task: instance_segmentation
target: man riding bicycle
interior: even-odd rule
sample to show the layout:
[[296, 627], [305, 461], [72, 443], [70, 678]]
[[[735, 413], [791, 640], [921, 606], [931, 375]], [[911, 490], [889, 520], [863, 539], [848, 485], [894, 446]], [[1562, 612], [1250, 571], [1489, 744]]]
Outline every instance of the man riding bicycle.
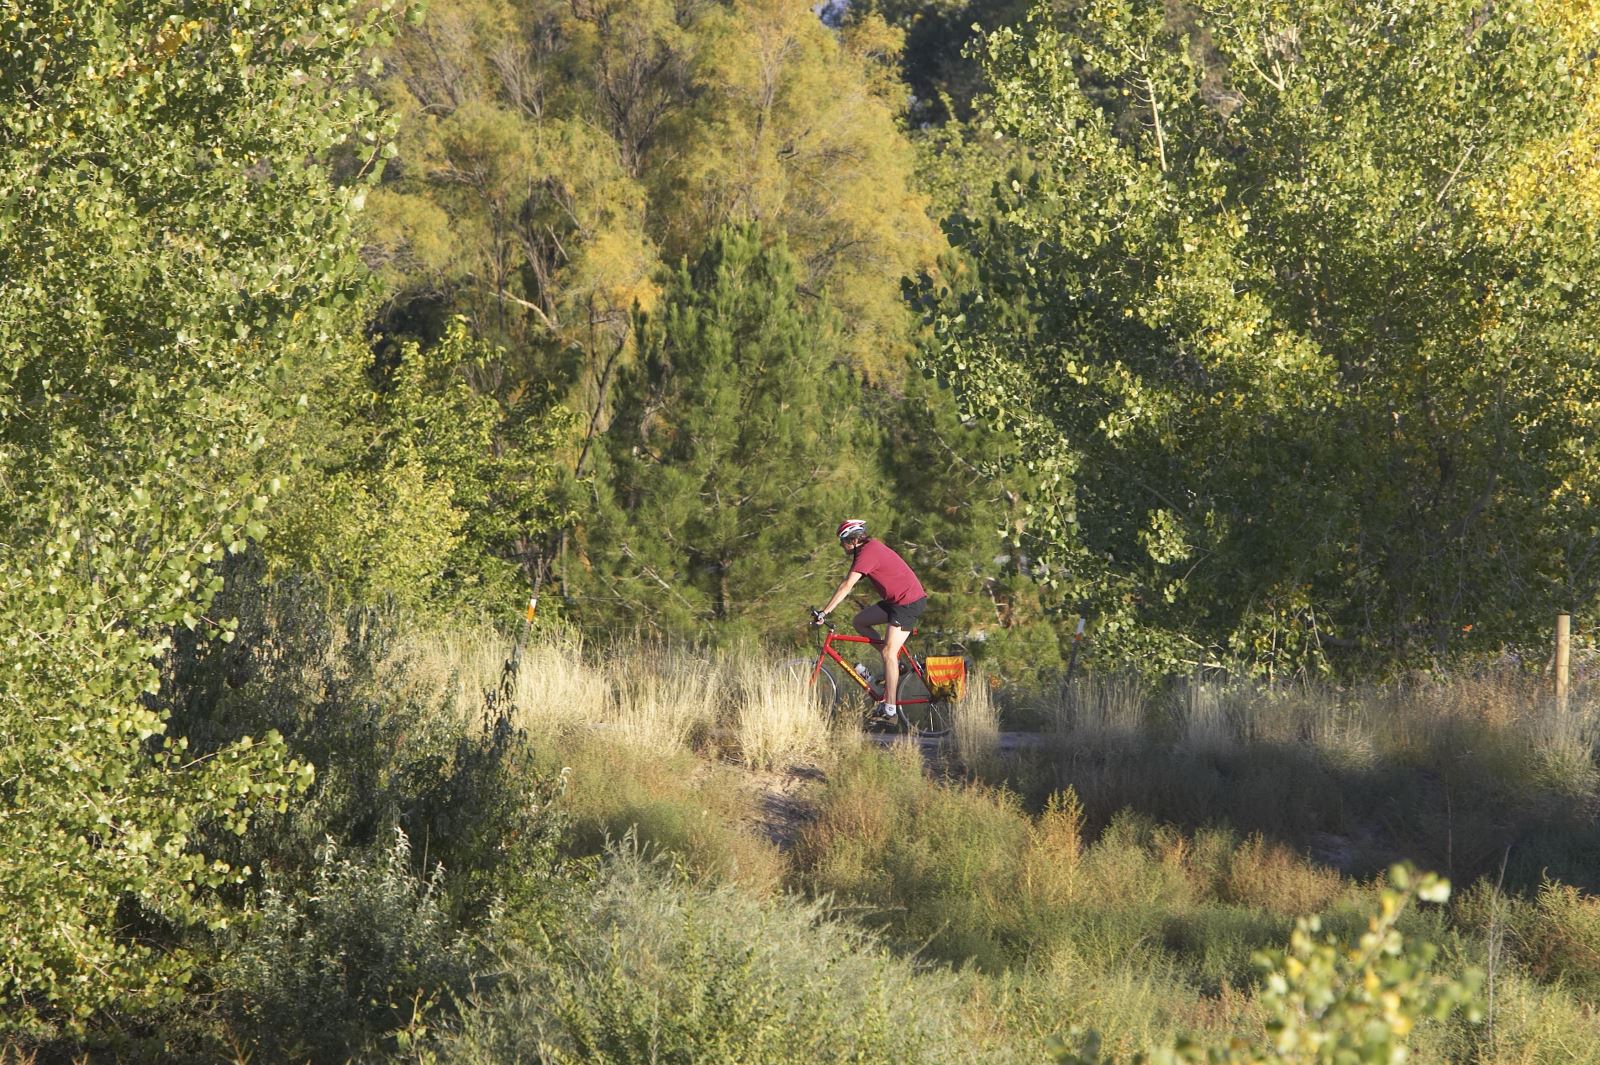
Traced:
[[879, 602], [858, 612], [853, 620], [854, 628], [863, 636], [878, 640], [877, 626], [887, 623], [886, 633], [880, 646], [884, 665], [884, 700], [874, 711], [873, 718], [884, 724], [898, 724], [899, 652], [927, 605], [926, 593], [914, 572], [899, 554], [880, 541], [868, 537], [866, 522], [860, 519], [847, 519], [838, 526], [837, 535], [840, 545], [851, 557], [851, 568], [825, 607], [812, 610], [812, 623], [817, 626], [844, 600], [861, 577], [866, 576], [882, 597]]

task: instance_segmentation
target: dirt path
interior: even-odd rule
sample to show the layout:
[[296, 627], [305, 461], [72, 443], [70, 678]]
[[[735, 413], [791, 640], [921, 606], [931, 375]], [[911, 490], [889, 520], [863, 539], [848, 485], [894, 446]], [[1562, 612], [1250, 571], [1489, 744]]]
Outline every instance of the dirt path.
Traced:
[[[750, 822], [757, 833], [786, 853], [793, 847], [804, 829], [817, 815], [816, 793], [827, 780], [823, 771], [815, 766], [797, 766], [782, 770], [772, 770], [750, 773], [750, 784], [755, 795], [755, 815]], [[925, 759], [936, 774], [949, 770], [953, 752], [951, 736], [929, 738], [919, 737], [917, 741]], [[1042, 747], [1047, 740], [1042, 734], [1029, 732], [1002, 732], [999, 736], [999, 752], [1003, 754]], [[867, 734], [870, 740], [885, 747], [905, 739], [893, 734]]]
[[766, 771], [752, 774], [752, 785], [756, 793], [756, 814], [752, 824], [758, 834], [786, 853], [793, 848], [804, 828], [816, 818], [817, 810], [814, 795], [826, 778], [819, 768], [807, 766], [800, 766], [781, 771]]

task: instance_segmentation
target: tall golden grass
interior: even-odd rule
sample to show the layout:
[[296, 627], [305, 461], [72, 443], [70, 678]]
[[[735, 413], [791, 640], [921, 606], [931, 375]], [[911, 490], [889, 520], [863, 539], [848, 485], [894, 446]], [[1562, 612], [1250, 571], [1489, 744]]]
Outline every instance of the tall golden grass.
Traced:
[[775, 675], [770, 661], [761, 655], [745, 654], [728, 665], [733, 677], [733, 724], [739, 752], [745, 764], [754, 769], [775, 769], [817, 761], [831, 749], [830, 723], [817, 707], [814, 699], [800, 677]]
[[1081, 677], [1042, 698], [1048, 729], [1060, 747], [1077, 747], [1085, 745], [1106, 746], [1137, 742], [1142, 738], [1145, 722], [1145, 690], [1137, 678], [1119, 673]]
[[956, 756], [969, 775], [979, 779], [994, 779], [1000, 772], [1000, 730], [999, 711], [994, 701], [988, 677], [980, 670], [973, 674], [962, 697], [953, 704], [951, 735]]
[[[830, 749], [830, 723], [798, 685], [789, 685], [775, 673], [772, 657], [753, 647], [710, 657], [671, 647], [621, 646], [599, 653], [574, 636], [559, 635], [540, 639], [521, 648], [508, 695], [515, 724], [538, 736], [556, 739], [592, 734], [642, 751], [675, 752], [722, 750], [757, 770], [816, 762]], [[460, 715], [482, 714], [486, 693], [498, 692], [506, 676], [503, 671], [514, 650], [513, 642], [486, 629], [410, 638], [402, 642], [387, 673], [395, 684], [433, 693], [441, 703]]]

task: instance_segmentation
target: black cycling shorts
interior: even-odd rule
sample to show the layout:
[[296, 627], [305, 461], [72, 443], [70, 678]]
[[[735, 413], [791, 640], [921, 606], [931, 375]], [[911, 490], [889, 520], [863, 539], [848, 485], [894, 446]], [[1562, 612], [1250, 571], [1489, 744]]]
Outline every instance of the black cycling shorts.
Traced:
[[893, 604], [886, 600], [881, 600], [877, 605], [885, 611], [889, 624], [911, 632], [927, 605], [927, 597], [925, 596], [909, 604]]

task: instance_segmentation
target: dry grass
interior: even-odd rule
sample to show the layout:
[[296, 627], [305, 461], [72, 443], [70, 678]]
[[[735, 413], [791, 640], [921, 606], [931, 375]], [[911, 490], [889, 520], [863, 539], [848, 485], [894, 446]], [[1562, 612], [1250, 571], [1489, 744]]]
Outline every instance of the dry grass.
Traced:
[[597, 853], [630, 835], [648, 853], [668, 853], [699, 881], [736, 883], [760, 895], [778, 891], [786, 867], [782, 856], [756, 829], [755, 799], [741, 774], [729, 766], [710, 763], [686, 753], [654, 752], [614, 743], [610, 737], [598, 732], [568, 739], [560, 755], [572, 770], [565, 804], [574, 821], [572, 848], [581, 853]]
[[1050, 731], [1061, 745], [1074, 747], [1117, 747], [1136, 743], [1141, 739], [1145, 721], [1145, 700], [1143, 687], [1136, 677], [1112, 674], [1104, 676], [1093, 675], [1076, 679], [1046, 700], [1044, 707]]
[[973, 779], [993, 779], [999, 776], [1000, 750], [999, 711], [993, 700], [988, 677], [980, 671], [971, 676], [964, 695], [953, 706], [952, 738], [957, 759]]
[[581, 643], [574, 639], [539, 643], [524, 649], [512, 696], [517, 723], [537, 735], [563, 735], [585, 729], [593, 723], [605, 719], [612, 700], [612, 686], [607, 675], [585, 661]]
[[770, 662], [757, 655], [744, 655], [729, 665], [734, 677], [733, 724], [740, 756], [748, 767], [759, 770], [783, 768], [817, 762], [830, 748], [830, 725], [799, 677], [782, 678], [775, 676]]
[[709, 735], [726, 701], [720, 678], [708, 662], [679, 651], [657, 650], [614, 654], [606, 660], [605, 671], [614, 691], [613, 702], [604, 718], [618, 741], [642, 750], [669, 751], [689, 750]]
[[[775, 677], [770, 657], [758, 650], [744, 650], [711, 660], [673, 648], [619, 648], [597, 661], [575, 640], [556, 640], [525, 647], [512, 698], [518, 724], [541, 735], [561, 737], [591, 731], [606, 733], [619, 743], [643, 751], [676, 752], [708, 749], [715, 733], [731, 733], [734, 754], [751, 768], [764, 769], [816, 762], [829, 748], [828, 722], [799, 688], [789, 692]], [[484, 638], [471, 647], [455, 648], [453, 667], [472, 677], [494, 679], [510, 647]]]
[[1172, 713], [1177, 725], [1178, 735], [1175, 746], [1178, 753], [1199, 757], [1222, 758], [1234, 755], [1240, 748], [1242, 741], [1240, 722], [1247, 717], [1253, 694], [1242, 686], [1195, 680], [1179, 688], [1171, 699]]
[[1256, 834], [1234, 850], [1229, 857], [1221, 894], [1225, 900], [1286, 917], [1294, 917], [1323, 911], [1345, 890], [1345, 883], [1336, 872], [1314, 865], [1284, 846], [1266, 841]]

